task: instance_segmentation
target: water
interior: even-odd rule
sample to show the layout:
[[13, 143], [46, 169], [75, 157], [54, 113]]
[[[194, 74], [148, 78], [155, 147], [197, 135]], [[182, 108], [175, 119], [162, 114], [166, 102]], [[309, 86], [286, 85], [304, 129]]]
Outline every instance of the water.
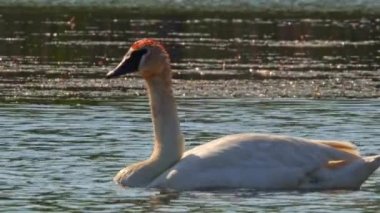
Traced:
[[[149, 156], [151, 149], [151, 127], [146, 98], [126, 98], [125, 102], [107, 102], [96, 105], [47, 105], [25, 104], [2, 104], [0, 108], [0, 133], [2, 137], [0, 141], [2, 149], [0, 162], [2, 166], [0, 190], [0, 205], [2, 210], [11, 211], [72, 211], [76, 210], [97, 211], [147, 210], [168, 211], [196, 210], [201, 211], [237, 210], [278, 211], [319, 211], [323, 203], [323, 212], [335, 210], [349, 211], [364, 210], [375, 210], [380, 208], [380, 175], [379, 170], [365, 183], [360, 191], [293, 192], [260, 192], [245, 190], [214, 192], [198, 192], [166, 193], [153, 190], [139, 189], [124, 189], [114, 184], [111, 180], [114, 174], [125, 165], [141, 160]], [[376, 100], [350, 101], [266, 100], [244, 99], [179, 99], [179, 106], [182, 129], [186, 137], [186, 146], [190, 148], [226, 134], [241, 132], [269, 132], [316, 138], [338, 138], [355, 141], [364, 155], [380, 153], [380, 143], [378, 139], [380, 135], [380, 102]]]
[[346, 14], [337, 16], [281, 15], [250, 14], [237, 12], [227, 14], [215, 12], [203, 13], [174, 11], [170, 14], [166, 14], [119, 8], [48, 8], [0, 7], [0, 164], [0, 211], [9, 212], [40, 211], [146, 211], [177, 212], [184, 211], [333, 212], [377, 212], [380, 208], [380, 171], [375, 172], [359, 191], [289, 192], [263, 192], [251, 190], [170, 193], [149, 189], [124, 189], [114, 184], [111, 179], [122, 166], [147, 158], [150, 154], [152, 137], [150, 118], [142, 80], [137, 76], [112, 80], [104, 80], [104, 74], [116, 64], [132, 42], [143, 37], [154, 37], [164, 42], [172, 58], [175, 93], [178, 99], [181, 126], [186, 138], [186, 147], [190, 148], [224, 135], [243, 132], [273, 133], [321, 139], [342, 139], [354, 141], [364, 155], [380, 154], [380, 78], [379, 60], [380, 21], [377, 17]]
[[[0, 190], [0, 205], [2, 210], [11, 211], [72, 211], [76, 210], [97, 211], [150, 210], [165, 211], [235, 211], [239, 210], [262, 211], [289, 211], [293, 212], [318, 211], [372, 211], [380, 209], [380, 171], [375, 172], [359, 191], [292, 192], [259, 192], [247, 190], [212, 192], [194, 192], [168, 193], [144, 189], [124, 189], [114, 184], [111, 180], [114, 174], [125, 165], [147, 158], [151, 151], [151, 128], [149, 110], [146, 98], [126, 98], [125, 102], [106, 102], [96, 105], [47, 105], [25, 104], [1, 104], [0, 109], [0, 142], [2, 149], [0, 162], [2, 166]], [[269, 132], [314, 138], [338, 138], [354, 141], [364, 155], [380, 153], [380, 102], [376, 100], [349, 101], [270, 100], [240, 99], [205, 99], [179, 99], [179, 109], [182, 129], [186, 137], [187, 149], [221, 136], [239, 132]]]
[[284, 0], [280, 1], [276, 0], [267, 0], [263, 1], [251, 0], [217, 0], [194, 0], [190, 1], [182, 0], [144, 0], [140, 1], [130, 0], [88, 0], [84, 1], [78, 0], [56, 0], [52, 1], [46, 0], [1, 0], [0, 6], [27, 6], [40, 7], [53, 6], [76, 7], [94, 7], [127, 8], [131, 9], [140, 8], [151, 10], [161, 10], [160, 12], [170, 11], [174, 10], [189, 11], [193, 13], [197, 11], [207, 11], [242, 12], [256, 12], [271, 13], [275, 14], [279, 12], [289, 13], [309, 13], [316, 12], [320, 13], [333, 12], [357, 13], [370, 14], [378, 14], [380, 10], [380, 5], [379, 1], [375, 0], [337, 1], [331, 0]]
[[110, 80], [104, 79], [105, 73], [118, 63], [133, 41], [146, 37], [153, 37], [163, 42], [171, 56], [175, 82], [175, 91], [177, 96], [195, 97], [248, 97], [273, 98], [282, 97], [293, 98], [380, 98], [380, 86], [380, 19], [370, 16], [352, 16], [344, 13], [337, 17], [324, 15], [317, 17], [306, 15], [270, 15], [250, 13], [195, 13], [175, 11], [165, 14], [120, 8], [93, 9], [89, 8], [48, 8], [0, 7], [0, 88], [0, 99], [8, 102], [35, 100], [46, 102], [56, 102], [82, 100], [93, 101], [108, 98], [113, 99], [127, 95], [141, 95], [145, 93], [140, 78]]

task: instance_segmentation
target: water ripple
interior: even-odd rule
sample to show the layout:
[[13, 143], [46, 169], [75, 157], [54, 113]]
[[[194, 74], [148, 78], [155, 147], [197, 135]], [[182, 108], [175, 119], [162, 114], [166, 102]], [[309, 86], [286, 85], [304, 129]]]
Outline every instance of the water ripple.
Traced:
[[[0, 144], [3, 150], [0, 160], [2, 166], [0, 190], [0, 209], [7, 211], [124, 211], [181, 211], [290, 211], [294, 212], [317, 211], [375, 211], [379, 209], [380, 173], [376, 171], [359, 191], [291, 192], [263, 192], [252, 190], [234, 190], [203, 192], [185, 192], [179, 193], [140, 189], [123, 189], [111, 182], [112, 176], [123, 166], [146, 158], [151, 152], [152, 129], [148, 113], [149, 107], [146, 98], [129, 97], [122, 102], [103, 102], [96, 105], [54, 105], [32, 104], [0, 104]], [[333, 100], [329, 101], [311, 100], [271, 100], [246, 98], [238, 99], [226, 99], [180, 98], [179, 103], [179, 114], [188, 149], [223, 135], [242, 132], [274, 133], [313, 138], [331, 139], [338, 138], [353, 141], [364, 155], [380, 153], [379, 133], [380, 113], [380, 102], [376, 100]]]

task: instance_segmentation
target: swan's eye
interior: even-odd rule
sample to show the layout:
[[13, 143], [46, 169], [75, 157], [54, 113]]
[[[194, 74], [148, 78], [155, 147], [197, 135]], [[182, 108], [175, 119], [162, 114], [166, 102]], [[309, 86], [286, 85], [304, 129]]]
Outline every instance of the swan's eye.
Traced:
[[148, 50], [143, 48], [144, 49], [136, 50], [130, 53], [129, 58], [127, 60], [131, 67], [130, 72], [134, 72], [138, 71], [138, 67], [143, 56], [144, 55], [148, 52]]

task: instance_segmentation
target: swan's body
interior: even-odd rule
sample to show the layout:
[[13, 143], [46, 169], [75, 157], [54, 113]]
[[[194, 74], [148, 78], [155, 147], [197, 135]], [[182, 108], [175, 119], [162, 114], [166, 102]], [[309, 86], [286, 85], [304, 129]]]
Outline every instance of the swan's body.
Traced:
[[[339, 150], [324, 143], [299, 138], [259, 134], [239, 134], [226, 136], [199, 146], [184, 153], [182, 159], [154, 180], [149, 186], [159, 188], [171, 188], [183, 190], [198, 189], [237, 188], [272, 189], [321, 189], [344, 188], [348, 189], [357, 188], [368, 176], [368, 172], [374, 170], [380, 163], [372, 160], [379, 161], [379, 157], [363, 159], [355, 154]], [[349, 144], [345, 144], [346, 148], [351, 149]]]
[[361, 157], [355, 146], [351, 142], [337, 141], [322, 141], [291, 137], [265, 134], [239, 134], [226, 136], [204, 144], [184, 152], [184, 142], [179, 126], [175, 103], [171, 88], [171, 74], [169, 58], [163, 47], [156, 41], [149, 39], [142, 39], [133, 45], [116, 69], [106, 75], [111, 77], [137, 71], [141, 73], [146, 82], [149, 94], [155, 135], [155, 140], [153, 153], [149, 159], [129, 166], [123, 169], [115, 176], [114, 180], [122, 185], [132, 187], [143, 187], [166, 188], [178, 190], [235, 188], [249, 188], [269, 190], [284, 189], [311, 189], [315, 190], [328, 189], [358, 189], [368, 176], [380, 166], [380, 155], [369, 157]]

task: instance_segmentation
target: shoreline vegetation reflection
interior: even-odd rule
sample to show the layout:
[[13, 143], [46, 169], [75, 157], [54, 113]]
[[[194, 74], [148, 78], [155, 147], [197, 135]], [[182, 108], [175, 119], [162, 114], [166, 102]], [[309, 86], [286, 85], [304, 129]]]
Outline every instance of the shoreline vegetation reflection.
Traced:
[[0, 100], [10, 102], [37, 100], [45, 101], [80, 100], [97, 101], [107, 99], [117, 99], [127, 96], [136, 96], [145, 95], [142, 81], [139, 76], [109, 80], [104, 78], [105, 73], [118, 63], [132, 42], [143, 37], [152, 37], [161, 41], [168, 50], [172, 60], [175, 95], [183, 97], [234, 97], [327, 99], [344, 98], [380, 98], [379, 50], [380, 44], [380, 20], [375, 18], [321, 18], [259, 17], [237, 14], [225, 17], [217, 13], [202, 13], [192, 16], [188, 13], [182, 14], [161, 14], [147, 13], [136, 10], [89, 8], [48, 8], [0, 7]]

